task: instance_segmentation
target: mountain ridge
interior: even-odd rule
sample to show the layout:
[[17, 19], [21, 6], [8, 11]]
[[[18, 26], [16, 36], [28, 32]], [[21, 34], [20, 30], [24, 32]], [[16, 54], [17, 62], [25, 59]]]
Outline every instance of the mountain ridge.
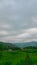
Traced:
[[35, 41], [31, 41], [33, 42], [29, 42], [19, 43], [12, 43], [0, 42], [0, 44], [2, 44], [6, 46], [17, 47], [24, 47], [33, 46], [37, 46], [37, 42]]

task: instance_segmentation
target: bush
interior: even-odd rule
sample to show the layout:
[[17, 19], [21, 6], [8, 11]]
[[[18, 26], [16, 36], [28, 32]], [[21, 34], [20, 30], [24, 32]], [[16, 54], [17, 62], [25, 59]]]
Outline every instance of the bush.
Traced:
[[2, 51], [0, 51], [0, 60], [2, 57], [3, 56]]
[[0, 65], [3, 65], [1, 62]]
[[12, 63], [10, 62], [6, 62], [5, 65], [12, 65]]
[[27, 55], [25, 61], [25, 65], [32, 65], [32, 62], [28, 54]]
[[18, 65], [32, 65], [32, 62], [28, 54], [27, 53], [26, 59], [21, 61], [19, 61], [21, 62], [16, 64]]

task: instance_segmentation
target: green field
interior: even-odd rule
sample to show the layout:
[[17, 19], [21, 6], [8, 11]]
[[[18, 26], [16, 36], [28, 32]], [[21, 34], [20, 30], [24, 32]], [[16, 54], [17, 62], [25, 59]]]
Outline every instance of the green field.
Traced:
[[[0, 56], [0, 65], [5, 65], [5, 63], [7, 62], [9, 62], [13, 65], [17, 65], [15, 64], [20, 63], [21, 60], [25, 60], [27, 54], [27, 52], [29, 56], [32, 61], [33, 65], [37, 63], [37, 50], [27, 49], [23, 51], [18, 50], [12, 51], [5, 51], [7, 50], [3, 51], [2, 52], [2, 56]], [[7, 65], [8, 65], [10, 64], [6, 64]], [[0, 50], [0, 52], [1, 52], [1, 51]]]

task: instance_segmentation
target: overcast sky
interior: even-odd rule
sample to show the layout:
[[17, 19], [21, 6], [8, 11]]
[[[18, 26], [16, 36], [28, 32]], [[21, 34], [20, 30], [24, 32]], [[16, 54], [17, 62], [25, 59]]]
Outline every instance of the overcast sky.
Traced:
[[11, 42], [15, 42], [13, 43], [19, 42], [32, 41], [37, 41], [37, 0], [0, 0], [0, 41]]

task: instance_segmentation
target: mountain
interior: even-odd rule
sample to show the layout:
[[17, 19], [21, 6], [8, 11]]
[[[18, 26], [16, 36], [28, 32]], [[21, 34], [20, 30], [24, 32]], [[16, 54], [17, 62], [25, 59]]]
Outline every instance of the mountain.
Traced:
[[32, 42], [28, 42], [20, 43], [16, 43], [16, 46], [19, 47], [24, 47], [33, 46], [37, 46], [37, 42], [33, 41]]
[[0, 42], [0, 45], [1, 43], [4, 47], [9, 48], [22, 48], [30, 46], [37, 46], [37, 42], [33, 41], [32, 42], [28, 42], [20, 43], [12, 43]]
[[0, 42], [0, 44], [5, 45], [3, 46], [8, 46], [15, 47], [15, 44], [3, 42]]
[[17, 46], [15, 44], [3, 42], [0, 42], [0, 48], [9, 49], [15, 49]]

